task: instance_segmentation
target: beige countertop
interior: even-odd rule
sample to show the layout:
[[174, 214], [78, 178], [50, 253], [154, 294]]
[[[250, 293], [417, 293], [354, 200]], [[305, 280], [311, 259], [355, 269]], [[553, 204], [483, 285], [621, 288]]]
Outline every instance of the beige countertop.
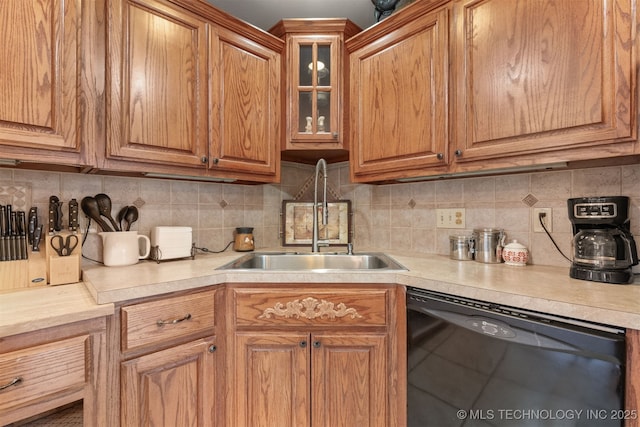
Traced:
[[164, 262], [159, 264], [147, 261], [132, 266], [116, 268], [96, 267], [85, 270], [84, 277], [87, 287], [98, 303], [117, 302], [169, 292], [228, 282], [279, 283], [395, 283], [508, 305], [595, 322], [640, 329], [640, 279], [629, 285], [615, 285], [571, 279], [568, 274], [568, 268], [529, 265], [524, 267], [516, 267], [503, 264], [485, 264], [473, 261], [454, 261], [445, 256], [386, 253], [405, 266], [409, 271], [395, 272], [371, 271], [348, 272], [314, 272], [258, 271], [240, 272], [215, 270], [221, 266], [243, 255], [236, 253], [197, 256], [195, 260], [181, 260]]
[[114, 304], [97, 304], [83, 283], [76, 283], [66, 285], [31, 288], [0, 293], [0, 337], [17, 334], [99, 317], [111, 315], [114, 311]]
[[188, 259], [162, 262], [144, 261], [132, 266], [122, 267], [85, 266], [83, 273], [84, 284], [63, 285], [1, 294], [0, 337], [11, 334], [112, 313], [114, 304], [128, 300], [223, 283], [395, 283], [578, 319], [640, 330], [640, 279], [629, 285], [616, 285], [584, 281], [568, 278], [568, 268], [541, 266], [514, 267], [503, 264], [485, 264], [472, 261], [454, 261], [445, 256], [408, 254], [392, 252], [385, 252], [406, 267], [409, 271], [346, 271], [324, 272], [250, 271], [224, 271], [217, 268], [243, 255], [242, 253], [231, 253], [198, 255], [194, 260]]

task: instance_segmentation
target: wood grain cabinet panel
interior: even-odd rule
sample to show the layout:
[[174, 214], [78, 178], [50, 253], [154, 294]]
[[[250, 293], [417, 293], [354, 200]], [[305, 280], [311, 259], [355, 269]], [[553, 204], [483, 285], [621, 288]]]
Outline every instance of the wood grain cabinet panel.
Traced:
[[231, 171], [268, 176], [279, 176], [280, 157], [279, 152], [280, 124], [279, 117], [281, 105], [280, 92], [280, 55], [273, 51], [231, 31], [217, 27], [211, 34], [210, 51], [212, 78], [210, 82], [211, 104], [211, 138], [209, 166], [214, 171]]
[[122, 426], [154, 425], [159, 426], [204, 426], [211, 427], [219, 425], [217, 421], [220, 417], [215, 413], [216, 402], [213, 390], [216, 383], [216, 353], [215, 338], [209, 337], [136, 358], [122, 363]]
[[352, 177], [354, 181], [380, 180], [389, 171], [393, 177], [403, 177], [403, 171], [428, 167], [443, 167], [447, 164], [448, 120], [448, 36], [449, 32], [448, 11], [445, 9], [413, 18], [408, 14], [397, 28], [350, 52], [351, 116], [351, 149], [350, 156]]
[[211, 333], [215, 325], [215, 291], [206, 291], [194, 294], [180, 296], [126, 306], [121, 308], [122, 318], [122, 350], [126, 351], [152, 345], [159, 344], [198, 333]]
[[387, 338], [386, 334], [362, 334], [348, 336], [333, 334], [313, 334], [311, 338], [311, 348], [314, 370], [311, 377], [312, 395], [314, 395], [311, 426], [353, 426], [386, 427], [393, 424], [389, 420], [387, 411], [389, 407], [387, 401], [389, 394], [388, 382]]
[[106, 347], [105, 318], [97, 318], [65, 325], [48, 328], [2, 338], [0, 349], [0, 425], [8, 425], [44, 413], [80, 400], [83, 400], [83, 425], [112, 425], [111, 416], [107, 408], [106, 366], [107, 352]]
[[[144, 171], [150, 172], [267, 182], [279, 180], [280, 107], [280, 52], [271, 48], [275, 37], [259, 32], [202, 2], [155, 0], [115, 0], [109, 2], [108, 31], [108, 75], [107, 122], [109, 128], [106, 147], [106, 168], [141, 171], [140, 162], [145, 163]], [[263, 45], [260, 37], [269, 39]]]
[[[636, 58], [633, 31], [635, 27], [634, 0], [599, 1], [497, 0], [455, 2], [455, 53], [452, 58], [456, 95], [452, 151], [456, 149], [456, 163], [495, 158], [509, 162], [508, 156], [522, 155], [523, 159], [513, 158], [510, 162], [517, 164], [532, 153], [549, 161], [575, 160], [585, 155], [570, 150], [583, 147], [604, 146], [600, 151], [593, 151], [585, 158], [609, 157], [619, 150], [614, 144], [636, 139], [636, 108], [635, 79]], [[560, 152], [544, 157], [539, 153]]]
[[6, 385], [15, 381], [15, 386], [10, 386], [2, 391], [2, 399], [0, 403], [0, 412], [10, 407], [23, 405], [28, 402], [39, 398], [44, 394], [55, 394], [73, 388], [82, 388], [86, 380], [86, 359], [85, 348], [90, 335], [83, 335], [0, 355], [0, 385]]
[[87, 139], [94, 135], [97, 120], [91, 117], [96, 108], [96, 93], [101, 85], [87, 84], [96, 77], [94, 67], [103, 62], [100, 51], [94, 52], [93, 38], [86, 37], [95, 27], [95, 16], [99, 14], [100, 0], [85, 1], [43, 0], [39, 1], [3, 0], [0, 4], [0, 40], [4, 41], [0, 54], [0, 158], [14, 159], [19, 161], [83, 166]]
[[310, 426], [310, 391], [308, 379], [310, 375], [309, 335], [305, 333], [288, 332], [278, 333], [243, 332], [235, 335], [236, 342], [235, 353], [237, 357], [235, 364], [236, 370], [232, 377], [235, 389], [233, 393], [236, 399], [236, 409], [231, 425], [253, 427], [292, 426]]
[[349, 126], [348, 100], [349, 92], [348, 63], [344, 46], [345, 41], [362, 30], [348, 19], [337, 18], [309, 19], [283, 19], [268, 31], [286, 42], [285, 61], [285, 71], [286, 89], [284, 107], [281, 113], [284, 117], [285, 129], [282, 147], [285, 159], [309, 163], [321, 157], [334, 161], [343, 160], [347, 158], [349, 148], [347, 130]]
[[362, 291], [336, 290], [306, 292], [298, 290], [283, 290], [279, 289], [269, 292], [253, 289], [237, 289], [234, 294], [236, 298], [235, 319], [238, 328], [274, 325], [282, 327], [321, 326], [376, 326], [385, 327], [387, 322], [387, 316], [388, 290], [368, 290], [365, 295]]
[[168, 2], [153, 0], [116, 0], [109, 3], [109, 44], [108, 57], [110, 98], [107, 113], [109, 127], [106, 157], [133, 159], [148, 162], [204, 167], [202, 158], [207, 156], [207, 98], [205, 89], [207, 80], [207, 24], [204, 19]]
[[229, 385], [228, 417], [229, 425], [239, 427], [271, 426], [294, 427], [303, 426], [320, 427], [332, 426], [401, 427], [406, 425], [406, 398], [404, 293], [400, 287], [379, 286], [286, 284], [258, 286], [232, 285], [226, 308], [235, 313], [228, 326], [229, 339], [236, 355], [228, 359]]

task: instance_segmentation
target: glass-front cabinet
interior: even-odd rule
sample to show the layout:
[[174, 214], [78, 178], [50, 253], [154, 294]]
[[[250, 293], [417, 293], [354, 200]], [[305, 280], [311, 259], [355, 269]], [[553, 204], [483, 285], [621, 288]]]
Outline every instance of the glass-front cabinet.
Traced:
[[347, 19], [287, 19], [281, 21], [270, 30], [271, 33], [285, 40], [286, 96], [284, 104], [285, 128], [285, 139], [283, 143], [283, 150], [341, 150], [347, 154], [345, 115], [347, 88], [346, 61], [343, 41], [362, 30]]
[[335, 113], [338, 109], [337, 102], [338, 96], [333, 96], [338, 77], [332, 69], [339, 63], [336, 58], [336, 47], [340, 40], [336, 36], [328, 37], [301, 37], [294, 40], [293, 54], [294, 58], [292, 62], [296, 69], [293, 81], [292, 93], [294, 94], [291, 112], [291, 140], [303, 140], [332, 139], [340, 137], [337, 121], [338, 117]]

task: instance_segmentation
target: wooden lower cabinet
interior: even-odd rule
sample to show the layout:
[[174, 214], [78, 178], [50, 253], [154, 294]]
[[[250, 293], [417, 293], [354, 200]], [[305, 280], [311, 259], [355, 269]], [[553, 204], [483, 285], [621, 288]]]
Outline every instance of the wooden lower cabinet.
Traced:
[[216, 382], [216, 346], [214, 337], [208, 337], [174, 347], [124, 362], [121, 366], [122, 384], [121, 396], [122, 406], [122, 424], [134, 426], [150, 425], [159, 426], [216, 426], [215, 400], [212, 395]]
[[229, 388], [228, 425], [240, 427], [303, 426], [333, 427], [342, 426], [406, 426], [406, 358], [404, 294], [402, 287], [396, 286], [323, 285], [293, 284], [276, 286], [233, 285], [227, 307], [230, 318], [228, 338], [236, 355], [228, 358]]
[[387, 333], [372, 334], [363, 333], [317, 334], [311, 336], [312, 370], [311, 380], [312, 400], [312, 426], [388, 426], [387, 407], [387, 375], [390, 369], [387, 362]]
[[111, 347], [114, 360], [110, 365], [110, 386], [121, 394], [116, 402], [110, 402], [113, 419], [111, 425], [125, 426], [194, 426], [207, 427], [224, 426], [224, 412], [219, 411], [220, 369], [220, 352], [218, 348], [217, 328], [223, 313], [215, 305], [224, 300], [224, 290], [207, 288], [203, 290], [179, 293], [126, 302], [118, 307], [110, 328]]
[[83, 424], [89, 426], [100, 426], [107, 425], [107, 405], [105, 380], [106, 372], [106, 356], [105, 317], [89, 320], [12, 336], [1, 339], [2, 344], [0, 352], [0, 425], [5, 425], [41, 414], [80, 400], [83, 400]]

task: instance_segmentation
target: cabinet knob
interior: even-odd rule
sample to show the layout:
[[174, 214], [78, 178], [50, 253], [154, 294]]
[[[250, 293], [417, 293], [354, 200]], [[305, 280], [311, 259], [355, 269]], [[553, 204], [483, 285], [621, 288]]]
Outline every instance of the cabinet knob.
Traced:
[[338, 132], [333, 132], [332, 135], [333, 138], [336, 139], [337, 139], [339, 135]]
[[462, 155], [462, 150], [458, 149], [454, 152], [454, 153], [456, 157], [461, 157]]
[[299, 344], [301, 348], [306, 348], [307, 344], [307, 342], [305, 341], [301, 341]]
[[442, 153], [437, 153], [437, 156], [436, 156], [438, 160], [443, 160], [444, 158], [444, 154]]
[[313, 343], [313, 347], [316, 348], [320, 348], [321, 346], [321, 342], [319, 341], [314, 341]]
[[208, 163], [208, 157], [204, 156], [201, 157], [201, 162], [204, 164]]
[[213, 160], [213, 164], [216, 165], [218, 164], [220, 159], [218, 158], [214, 158]]
[[210, 353], [214, 353], [217, 349], [217, 346], [215, 345], [210, 345], [208, 349], [209, 354]]

